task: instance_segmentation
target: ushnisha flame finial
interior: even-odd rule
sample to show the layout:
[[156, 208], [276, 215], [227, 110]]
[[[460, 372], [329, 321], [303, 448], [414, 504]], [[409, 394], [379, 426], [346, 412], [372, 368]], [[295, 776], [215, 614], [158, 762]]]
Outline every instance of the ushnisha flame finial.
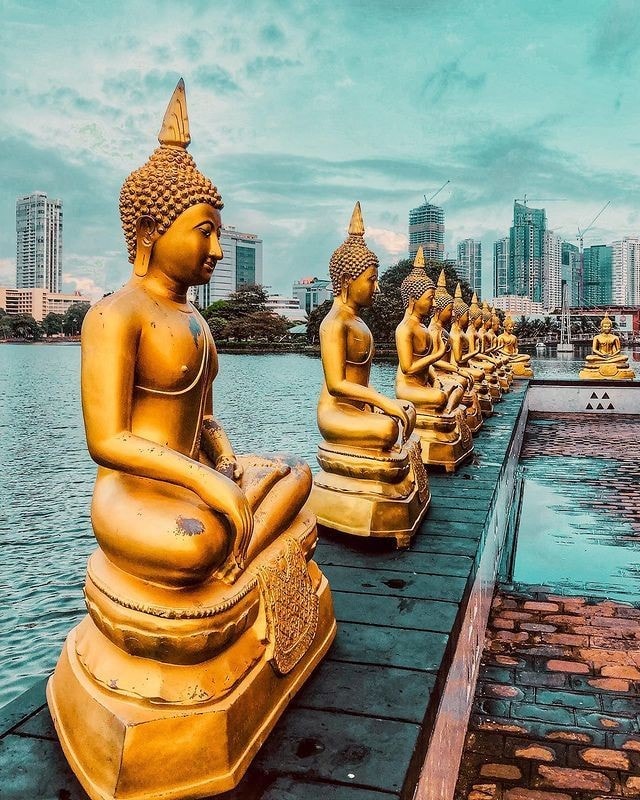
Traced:
[[408, 308], [410, 297], [417, 301], [428, 289], [434, 289], [435, 285], [425, 270], [425, 260], [422, 245], [420, 245], [415, 257], [413, 267], [401, 284], [400, 291], [404, 307]]
[[357, 201], [353, 210], [348, 231], [349, 236], [364, 236], [365, 231], [360, 202]]
[[359, 200], [355, 205], [349, 225], [347, 238], [332, 254], [329, 265], [329, 272], [332, 283], [334, 297], [340, 295], [344, 279], [354, 280], [369, 267], [379, 268], [379, 262], [377, 256], [368, 248], [364, 239], [364, 224]]
[[448, 292], [446, 285], [446, 277], [444, 267], [440, 273], [438, 280], [434, 298], [434, 307], [438, 310], [442, 311], [448, 306], [453, 303], [453, 299]]
[[416, 253], [413, 265], [416, 268], [420, 268], [424, 269], [426, 265], [425, 266], [425, 261], [423, 247], [424, 246], [420, 245]]
[[438, 288], [443, 289], [443, 287], [446, 291], [446, 277], [445, 273], [444, 268], [440, 272], [437, 284]]
[[458, 282], [455, 289], [453, 305], [453, 316], [455, 320], [459, 320], [469, 309], [469, 307], [465, 302], [462, 295], [461, 284]]
[[167, 107], [158, 137], [159, 144], [166, 146], [180, 147], [186, 150], [191, 141], [184, 80], [180, 78]]

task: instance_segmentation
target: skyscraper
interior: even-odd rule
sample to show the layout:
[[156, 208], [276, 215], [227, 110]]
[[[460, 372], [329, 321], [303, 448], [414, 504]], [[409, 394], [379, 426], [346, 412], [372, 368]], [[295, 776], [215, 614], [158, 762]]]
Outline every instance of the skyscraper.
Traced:
[[442, 262], [444, 258], [444, 209], [426, 202], [422, 205], [409, 211], [409, 258], [414, 258], [420, 245], [422, 245], [425, 258]]
[[542, 299], [544, 310], [551, 311], [562, 307], [562, 241], [560, 236], [549, 230], [545, 230], [543, 234], [543, 255], [542, 278]]
[[31, 288], [46, 289], [54, 294], [60, 292], [62, 271], [62, 232], [63, 216], [61, 199], [49, 200], [46, 193], [38, 191], [29, 195], [18, 198], [16, 202], [16, 231], [17, 235], [16, 284], [17, 288]]
[[583, 281], [584, 295], [582, 305], [586, 307], [607, 305], [612, 303], [612, 277], [613, 247], [605, 245], [593, 245], [584, 249], [583, 254]]
[[226, 299], [239, 288], [243, 285], [256, 284], [262, 284], [263, 274], [262, 239], [255, 234], [238, 232], [233, 226], [226, 226], [221, 229], [220, 243], [223, 253], [223, 258], [217, 263], [210, 283], [194, 287], [194, 298], [202, 309], [206, 308], [213, 302]]
[[561, 245], [562, 263], [562, 282], [567, 286], [567, 299], [570, 306], [576, 307], [581, 305], [580, 292], [580, 258], [578, 246], [564, 240]]
[[612, 243], [612, 298], [613, 304], [625, 305], [630, 304], [635, 305], [640, 304], [640, 238], [634, 237], [625, 237], [624, 239]]
[[510, 241], [509, 237], [505, 237], [494, 243], [493, 250], [493, 295], [496, 297], [508, 294], [508, 285], [507, 280], [509, 261], [509, 251]]
[[528, 296], [535, 302], [543, 302], [543, 285], [544, 232], [547, 227], [545, 210], [533, 208], [515, 201], [514, 207], [513, 225], [510, 229], [509, 262], [507, 278], [508, 294]]
[[481, 295], [482, 259], [481, 242], [468, 238], [459, 243], [457, 247], [457, 273], [460, 278], [466, 280], [473, 291]]

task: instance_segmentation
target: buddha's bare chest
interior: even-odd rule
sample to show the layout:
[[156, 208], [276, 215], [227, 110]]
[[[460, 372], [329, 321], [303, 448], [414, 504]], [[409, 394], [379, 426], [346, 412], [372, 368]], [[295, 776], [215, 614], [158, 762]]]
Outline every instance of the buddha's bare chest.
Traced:
[[171, 313], [162, 313], [153, 317], [143, 326], [139, 342], [135, 375], [136, 386], [162, 392], [183, 392], [204, 377], [207, 369], [208, 333], [204, 328], [202, 321], [194, 314], [188, 314], [179, 311]]
[[353, 320], [349, 326], [347, 337], [347, 361], [357, 364], [367, 362], [372, 354], [373, 344], [372, 336], [370, 331], [366, 324], [360, 320]]

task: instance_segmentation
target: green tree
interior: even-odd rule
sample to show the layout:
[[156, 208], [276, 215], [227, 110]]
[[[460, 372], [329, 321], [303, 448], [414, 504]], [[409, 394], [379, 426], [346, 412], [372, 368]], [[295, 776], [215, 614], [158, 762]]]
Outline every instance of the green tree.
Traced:
[[247, 284], [239, 287], [229, 298], [226, 302], [226, 306], [225, 311], [228, 312], [230, 317], [235, 317], [265, 311], [268, 295], [263, 286], [256, 284]]
[[42, 329], [31, 314], [21, 314], [10, 316], [11, 324], [11, 332], [14, 337], [29, 340], [39, 340], [42, 335]]
[[320, 325], [332, 307], [333, 301], [331, 300], [326, 300], [314, 309], [308, 314], [307, 326], [307, 330], [306, 334], [308, 343], [313, 344], [317, 344], [319, 341], [319, 329]]
[[63, 332], [67, 335], [79, 335], [81, 330], [82, 324], [90, 306], [89, 302], [79, 302], [71, 305], [64, 314], [63, 323]]
[[239, 340], [264, 340], [271, 342], [281, 339], [286, 335], [290, 325], [286, 319], [274, 313], [267, 311], [256, 311], [231, 320], [227, 323], [223, 331], [223, 338]]
[[42, 322], [42, 327], [46, 336], [50, 336], [62, 333], [62, 329], [64, 320], [64, 315], [53, 312], [49, 312]]
[[3, 308], [0, 308], [0, 338], [5, 339], [11, 336], [13, 331], [10, 317]]

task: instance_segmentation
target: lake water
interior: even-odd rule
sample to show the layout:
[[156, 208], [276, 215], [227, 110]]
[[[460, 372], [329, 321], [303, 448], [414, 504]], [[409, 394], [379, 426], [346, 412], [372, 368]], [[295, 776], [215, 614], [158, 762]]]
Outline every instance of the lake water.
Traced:
[[[0, 620], [0, 706], [22, 692], [35, 678], [48, 673], [54, 666], [66, 633], [84, 614], [82, 588], [87, 558], [95, 546], [88, 517], [95, 467], [86, 451], [79, 396], [79, 345], [0, 345], [0, 588], [3, 610]], [[237, 452], [287, 450], [305, 458], [315, 468], [315, 454], [319, 438], [315, 416], [322, 371], [319, 359], [299, 354], [269, 355], [224, 355], [220, 355], [220, 373], [215, 385], [215, 409]], [[576, 377], [582, 359], [534, 358], [534, 369], [539, 377]], [[372, 383], [381, 391], [392, 395], [395, 367], [392, 363], [373, 364]]]

